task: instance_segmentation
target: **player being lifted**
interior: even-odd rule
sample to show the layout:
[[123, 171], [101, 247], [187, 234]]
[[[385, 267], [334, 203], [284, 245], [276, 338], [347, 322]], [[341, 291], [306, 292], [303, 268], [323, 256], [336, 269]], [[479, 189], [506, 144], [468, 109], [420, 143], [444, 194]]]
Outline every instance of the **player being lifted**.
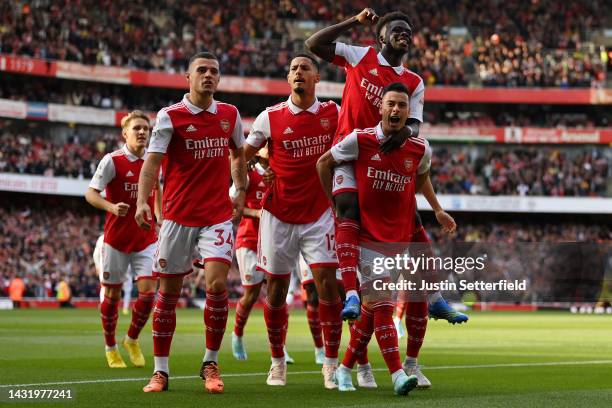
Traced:
[[[149, 117], [139, 111], [133, 111], [121, 120], [122, 132], [125, 143], [122, 148], [104, 156], [100, 162], [87, 191], [85, 196], [91, 206], [107, 211], [103, 239], [96, 253], [100, 270], [100, 278], [104, 291], [104, 296], [100, 308], [106, 346], [106, 358], [110, 368], [122, 368], [126, 366], [116, 346], [115, 336], [122, 285], [128, 279], [137, 278], [138, 297], [133, 309], [131, 325], [122, 343], [127, 350], [131, 361], [136, 367], [142, 367], [146, 364], [137, 339], [151, 312], [157, 282], [152, 273], [154, 254], [156, 247], [157, 236], [153, 219], [148, 220], [149, 230], [140, 229], [134, 219], [136, 207], [138, 180], [146, 155], [146, 148], [150, 133]], [[149, 206], [154, 206], [157, 221], [161, 219], [161, 197], [158, 183], [154, 183], [157, 193], [152, 191], [145, 198]], [[102, 191], [106, 191], [106, 199], [100, 195]]]
[[323, 332], [325, 355], [325, 362], [322, 369], [325, 388], [336, 388], [335, 375], [342, 328], [340, 313], [342, 308], [335, 273], [338, 264], [333, 245], [333, 220], [330, 204], [319, 183], [316, 171], [316, 161], [331, 145], [338, 118], [338, 107], [333, 101], [321, 102], [316, 98], [315, 89], [319, 81], [318, 64], [311, 56], [299, 55], [292, 59], [287, 77], [292, 92], [287, 101], [266, 109], [255, 120], [245, 148], [246, 158], [250, 157], [268, 141], [270, 166], [276, 177], [264, 197], [259, 234], [258, 267], [268, 275], [266, 301], [264, 307], [264, 314], [272, 355], [272, 362], [267, 381], [268, 385], [286, 385], [286, 366], [283, 350], [287, 330], [288, 314], [286, 299], [290, 275], [300, 252], [312, 270], [319, 298], [319, 316]]
[[[149, 152], [140, 176], [136, 220], [145, 229], [152, 214], [146, 199], [155, 181], [161, 164], [165, 180], [163, 199], [163, 221], [160, 232], [158, 251], [155, 262], [155, 270], [161, 281], [153, 315], [154, 374], [144, 392], [158, 392], [167, 390], [169, 372], [168, 357], [176, 323], [176, 306], [181, 292], [183, 277], [192, 272], [192, 253], [196, 247], [205, 264], [206, 298], [204, 317], [206, 332], [206, 347], [200, 374], [209, 393], [223, 393], [224, 387], [218, 365], [218, 352], [224, 335], [228, 312], [228, 298], [226, 289], [227, 273], [232, 261], [233, 249], [232, 218], [239, 219], [242, 215], [245, 199], [246, 167], [242, 148], [244, 141], [240, 116], [235, 106], [216, 101], [213, 97], [220, 79], [219, 63], [215, 55], [203, 51], [191, 57], [186, 75], [189, 85], [189, 91], [180, 102], [159, 111], [149, 147]], [[230, 177], [230, 173], [238, 193], [232, 206], [227, 190], [227, 182]]]
[[[431, 150], [426, 140], [418, 137], [409, 138], [402, 146], [385, 155], [380, 154], [380, 145], [404, 126], [409, 114], [410, 91], [403, 83], [395, 82], [386, 87], [382, 92], [381, 121], [376, 127], [353, 131], [320, 158], [317, 166], [322, 186], [331, 199], [333, 168], [343, 163], [353, 162], [362, 224], [358, 244], [410, 242], [414, 227], [415, 194], [423, 185], [428, 177], [431, 154]], [[390, 292], [386, 299], [367, 302], [362, 305], [362, 316], [351, 329], [351, 337], [345, 358], [336, 373], [340, 391], [352, 391], [351, 369], [357, 358], [355, 351], [362, 350], [374, 333], [392, 378], [394, 390], [397, 394], [404, 395], [418, 385], [417, 375], [408, 376], [401, 366], [397, 335], [393, 322], [394, 306]], [[373, 270], [374, 257], [385, 256], [362, 245], [359, 265], [364, 280], [368, 279], [368, 272]], [[376, 279], [391, 279], [390, 275], [381, 274]]]
[[[412, 40], [412, 30], [408, 17], [400, 12], [388, 13], [380, 19], [372, 9], [366, 8], [357, 15], [342, 22], [323, 29], [306, 39], [306, 45], [312, 53], [327, 61], [344, 68], [346, 72], [346, 83], [343, 91], [339, 125], [335, 143], [354, 129], [375, 126], [380, 119], [379, 109], [384, 87], [395, 81], [401, 82], [408, 88], [410, 97], [410, 114], [405, 126], [381, 146], [381, 153], [388, 153], [405, 142], [407, 137], [418, 136], [424, 104], [424, 87], [422, 79], [416, 74], [402, 66], [402, 60], [407, 56]], [[357, 293], [357, 274], [356, 269], [359, 250], [357, 243], [360, 225], [359, 209], [351, 165], [343, 165], [335, 169], [334, 186], [334, 200], [338, 224], [336, 230], [336, 244], [339, 263], [347, 296], [342, 315], [344, 319], [352, 320], [359, 316], [359, 297]], [[380, 53], [372, 47], [353, 46], [335, 40], [350, 29], [361, 25], [368, 26], [376, 24], [376, 38]], [[454, 310], [442, 297], [440, 291], [429, 295], [429, 312], [433, 317], [445, 319], [452, 323], [467, 322], [468, 316]], [[446, 231], [454, 230], [456, 226], [453, 219], [442, 209], [436, 198], [431, 182], [427, 181], [422, 191], [435, 213], [437, 219]], [[420, 218], [415, 211], [417, 226], [414, 238], [418, 242], [430, 242], [420, 222]]]

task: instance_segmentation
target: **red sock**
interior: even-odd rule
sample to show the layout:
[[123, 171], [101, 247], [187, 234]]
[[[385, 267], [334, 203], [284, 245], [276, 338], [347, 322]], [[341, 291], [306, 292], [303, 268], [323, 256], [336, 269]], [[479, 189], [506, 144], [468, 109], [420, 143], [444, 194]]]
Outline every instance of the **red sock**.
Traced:
[[338, 350], [340, 345], [342, 332], [342, 321], [340, 316], [342, 309], [342, 302], [339, 297], [334, 301], [326, 301], [319, 298], [319, 315], [324, 339], [325, 355], [328, 358], [338, 358]]
[[407, 302], [406, 325], [408, 334], [407, 347], [407, 355], [414, 358], [418, 357], [420, 349], [423, 343], [427, 327], [428, 317], [428, 303], [423, 301], [424, 302]]
[[[353, 323], [350, 327], [350, 340], [344, 357], [342, 363], [345, 367], [352, 368], [358, 360], [362, 360], [366, 356], [366, 365], [367, 363], [367, 347], [371, 338], [374, 329], [373, 322], [373, 316], [372, 311], [364, 305], [362, 305], [360, 319]], [[359, 364], [364, 364], [360, 361]]]
[[346, 219], [339, 222], [336, 229], [336, 251], [339, 263], [339, 266], [345, 291], [353, 290], [357, 290], [357, 268], [359, 257], [359, 238], [360, 226], [357, 221]]
[[322, 338], [322, 334], [321, 321], [320, 323], [318, 308], [307, 304], [307, 316], [309, 327], [311, 332], [315, 347], [320, 348], [324, 346]]
[[396, 305], [395, 314], [396, 312], [396, 317], [401, 320], [402, 320], [406, 311], [406, 305], [407, 303], [403, 301], [399, 301]]
[[130, 339], [137, 339], [142, 329], [145, 325], [150, 315], [153, 305], [155, 294], [154, 292], [139, 292], [138, 297], [133, 307], [131, 323], [127, 334]]
[[153, 317], [152, 326], [153, 336], [154, 356], [161, 357], [168, 357], [173, 336], [176, 326], [176, 308], [180, 295], [178, 294], [165, 294], [159, 291], [153, 312]]
[[234, 335], [241, 337], [243, 336], [244, 328], [246, 324], [251, 311], [252, 305], [250, 309], [245, 307], [244, 306], [239, 299], [236, 306], [236, 312], [234, 330]]
[[266, 324], [270, 346], [271, 352], [273, 358], [284, 358], [284, 346], [288, 323], [288, 310], [287, 305], [284, 301], [281, 306], [275, 307], [270, 305], [267, 300], [264, 303], [264, 317]]
[[226, 327], [228, 315], [228, 294], [226, 290], [215, 293], [207, 291], [204, 311], [204, 322], [206, 329], [206, 348], [215, 351], [220, 349]]
[[372, 307], [374, 316], [374, 330], [380, 350], [391, 375], [402, 368], [398, 344], [397, 333], [393, 321], [393, 315], [394, 307], [392, 303], [388, 302], [375, 302]]
[[369, 363], [367, 345], [366, 347], [363, 351], [363, 352], [358, 355], [357, 363], [360, 365], [365, 365]]
[[106, 346], [111, 347], [116, 346], [115, 333], [118, 317], [118, 313], [119, 299], [112, 299], [106, 296], [104, 296], [100, 309], [102, 324]]

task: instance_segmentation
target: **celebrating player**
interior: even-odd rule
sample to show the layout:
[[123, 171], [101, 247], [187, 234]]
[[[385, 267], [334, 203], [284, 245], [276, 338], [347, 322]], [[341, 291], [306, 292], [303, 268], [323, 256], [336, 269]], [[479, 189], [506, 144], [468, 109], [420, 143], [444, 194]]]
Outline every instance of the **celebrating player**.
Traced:
[[335, 275], [337, 260], [334, 248], [333, 219], [330, 204], [319, 183], [316, 171], [316, 162], [322, 153], [330, 148], [338, 119], [338, 107], [333, 101], [321, 102], [316, 98], [315, 89], [319, 80], [318, 63], [309, 55], [299, 55], [292, 59], [287, 77], [291, 90], [291, 95], [287, 101], [266, 109], [255, 120], [245, 148], [247, 159], [269, 140], [270, 167], [275, 174], [275, 179], [264, 197], [260, 226], [260, 236], [258, 252], [258, 267], [268, 275], [266, 301], [264, 307], [264, 313], [272, 355], [272, 362], [267, 381], [268, 385], [286, 385], [286, 366], [283, 350], [287, 330], [288, 314], [286, 299], [290, 275], [300, 252], [312, 270], [319, 298], [319, 316], [323, 332], [325, 355], [325, 362], [322, 369], [325, 388], [336, 389], [335, 376], [342, 327], [340, 316], [342, 306]]
[[[410, 97], [410, 112], [406, 125], [381, 145], [381, 152], [386, 153], [398, 148], [409, 137], [418, 136], [424, 104], [424, 87], [422, 79], [416, 74], [402, 66], [402, 61], [408, 53], [412, 37], [412, 31], [408, 17], [400, 12], [389, 13], [380, 19], [372, 9], [366, 8], [357, 15], [342, 22], [323, 29], [306, 39], [306, 46], [319, 57], [345, 69], [347, 76], [342, 98], [342, 105], [335, 143], [354, 129], [375, 126], [381, 118], [379, 112], [384, 86], [396, 81], [401, 82], [408, 88]], [[350, 164], [344, 164], [334, 169], [334, 200], [338, 224], [336, 230], [336, 245], [339, 262], [347, 297], [341, 317], [350, 320], [358, 318], [360, 311], [357, 289], [357, 266], [359, 250], [357, 243], [359, 235], [359, 210], [353, 172]], [[360, 25], [369, 26], [376, 23], [377, 44], [382, 48], [378, 54], [373, 47], [360, 47], [334, 41], [348, 30]], [[430, 295], [429, 311], [433, 317], [442, 318], [454, 323], [467, 322], [468, 316], [454, 310], [442, 297], [439, 291]], [[442, 208], [437, 200], [430, 181], [426, 181], [422, 192], [432, 207], [437, 219], [445, 230], [451, 231], [456, 228], [454, 221]], [[415, 236], [418, 242], [430, 242], [421, 224], [417, 213], [416, 220], [418, 224]]]
[[[228, 315], [227, 276], [233, 253], [232, 217], [237, 220], [241, 217], [245, 200], [246, 168], [243, 149], [244, 140], [240, 116], [235, 106], [216, 101], [213, 97], [220, 79], [219, 63], [215, 55], [204, 51], [191, 57], [186, 75], [190, 90], [180, 102], [159, 111], [149, 147], [149, 153], [140, 176], [136, 217], [138, 224], [147, 229], [151, 211], [146, 199], [154, 184], [161, 164], [165, 180], [163, 203], [164, 219], [160, 232], [158, 252], [155, 261], [155, 270], [160, 279], [159, 291], [153, 314], [154, 374], [149, 383], [143, 390], [147, 392], [167, 391], [169, 371], [168, 358], [176, 323], [176, 307], [181, 291], [184, 276], [192, 272], [192, 254], [196, 246], [205, 264], [206, 296], [204, 319], [206, 330], [206, 348], [200, 373], [208, 393], [223, 393], [224, 386], [218, 365], [218, 353], [224, 334]], [[230, 177], [229, 154], [231, 174], [237, 193], [233, 205], [227, 193], [227, 183]]]
[[[385, 155], [380, 154], [380, 145], [394, 133], [404, 127], [409, 114], [410, 90], [400, 82], [389, 84], [382, 92], [381, 121], [377, 127], [353, 131], [320, 158], [317, 166], [322, 185], [327, 194], [331, 197], [332, 183], [332, 169], [342, 163], [353, 162], [362, 222], [358, 244], [409, 242], [414, 228], [413, 218], [404, 216], [414, 214], [416, 202], [415, 195], [428, 177], [431, 154], [431, 150], [426, 140], [417, 137], [411, 138], [399, 148]], [[336, 372], [340, 391], [352, 391], [351, 369], [357, 358], [356, 351], [363, 350], [374, 331], [384, 359], [391, 374], [394, 390], [397, 394], [405, 395], [418, 384], [417, 375], [407, 375], [402, 367], [399, 352], [397, 335], [393, 322], [393, 302], [376, 300], [362, 305], [362, 318], [353, 325], [348, 349], [342, 364]], [[383, 255], [362, 247], [359, 267], [365, 280], [368, 271], [372, 271], [374, 257]], [[426, 309], [421, 311], [426, 317]]]
[[[120, 149], [104, 156], [100, 162], [85, 196], [91, 205], [107, 212], [104, 230], [103, 242], [93, 258], [100, 258], [96, 263], [101, 270], [100, 279], [104, 289], [104, 297], [100, 308], [106, 346], [106, 358], [110, 368], [122, 368], [126, 366], [116, 346], [115, 333], [118, 317], [118, 308], [123, 282], [132, 278], [129, 268], [137, 280], [138, 298], [132, 311], [132, 321], [127, 334], [122, 343], [127, 350], [131, 361], [136, 367], [144, 367], [145, 361], [137, 339], [151, 312], [156, 286], [156, 280], [152, 273], [153, 261], [157, 238], [153, 219], [148, 220], [149, 230], [140, 229], [134, 219], [136, 207], [138, 180], [145, 158], [150, 129], [148, 116], [139, 111], [133, 111], [123, 118], [121, 124], [125, 145]], [[161, 204], [161, 195], [150, 191], [145, 198], [149, 206], [154, 206], [156, 218], [160, 220]], [[106, 190], [106, 199], [99, 193]], [[159, 193], [159, 182], [154, 186]]]

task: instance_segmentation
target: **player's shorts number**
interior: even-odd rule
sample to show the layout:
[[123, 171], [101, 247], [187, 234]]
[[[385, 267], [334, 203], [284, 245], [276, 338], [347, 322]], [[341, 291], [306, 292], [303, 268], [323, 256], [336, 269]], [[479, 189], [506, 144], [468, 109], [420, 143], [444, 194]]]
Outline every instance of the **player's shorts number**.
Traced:
[[214, 229], [215, 233], [217, 233], [217, 239], [214, 243], [215, 246], [220, 246], [226, 243], [231, 246], [233, 246], [232, 235], [231, 229], [228, 233], [227, 239], [224, 239], [223, 235], [225, 231], [226, 230], [218, 229]]

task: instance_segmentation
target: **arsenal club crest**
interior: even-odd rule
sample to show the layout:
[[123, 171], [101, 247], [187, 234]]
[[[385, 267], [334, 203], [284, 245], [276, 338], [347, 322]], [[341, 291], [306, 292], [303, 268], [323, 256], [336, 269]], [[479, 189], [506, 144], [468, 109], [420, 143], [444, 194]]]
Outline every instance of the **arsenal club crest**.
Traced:
[[341, 185], [343, 181], [343, 177], [342, 175], [338, 175], [337, 177], [336, 175], [336, 184], [340, 185], [340, 183]]
[[224, 119], [220, 121], [220, 125], [223, 131], [227, 133], [228, 132], [230, 128], [230, 124], [228, 120]]
[[413, 161], [409, 159], [406, 159], [404, 163], [406, 170], [410, 171], [411, 170], [413, 165]]
[[329, 119], [325, 118], [321, 118], [323, 119], [320, 119], [320, 123], [324, 130], [329, 130], [330, 126], [330, 122]]

